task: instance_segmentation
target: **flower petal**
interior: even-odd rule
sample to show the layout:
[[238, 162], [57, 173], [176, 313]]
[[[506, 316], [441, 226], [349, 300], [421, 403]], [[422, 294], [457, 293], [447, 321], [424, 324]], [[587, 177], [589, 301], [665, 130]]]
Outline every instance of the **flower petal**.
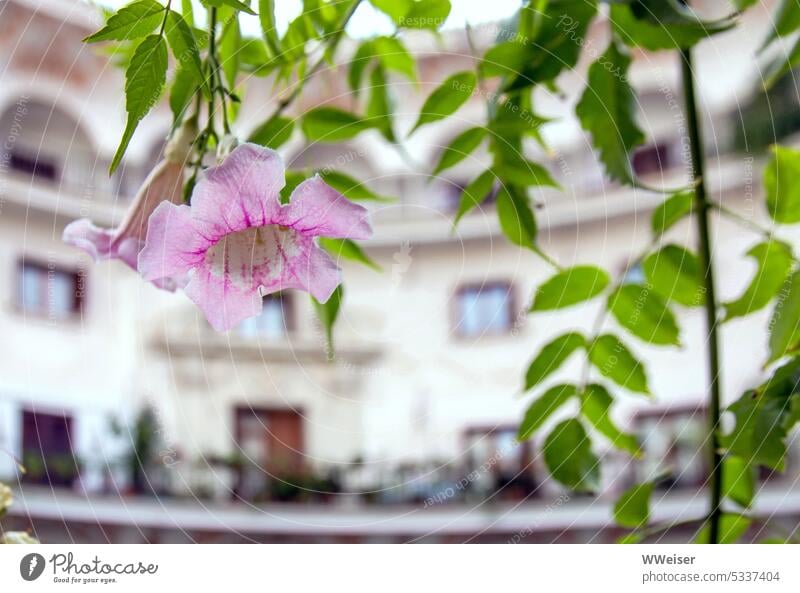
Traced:
[[158, 206], [149, 219], [147, 235], [144, 247], [138, 254], [138, 270], [146, 280], [155, 281], [166, 278], [179, 278], [184, 276], [203, 260], [206, 251], [210, 244], [206, 243], [193, 227], [190, 208], [185, 205], [177, 206], [168, 202], [163, 202]]
[[217, 240], [228, 233], [270, 223], [280, 209], [279, 193], [285, 184], [284, 165], [279, 155], [275, 151], [252, 144], [246, 143], [235, 148], [221, 165], [208, 169], [195, 186], [191, 200], [192, 215], [196, 228], [210, 240]]
[[372, 230], [368, 220], [368, 211], [363, 207], [353, 203], [324, 182], [319, 174], [299, 184], [292, 193], [289, 204], [282, 208], [279, 224], [290, 227], [303, 234], [314, 236], [323, 236], [337, 238], [366, 239], [372, 236]]
[[114, 232], [110, 230], [100, 228], [95, 225], [88, 219], [84, 218], [72, 222], [65, 227], [62, 238], [65, 242], [81, 249], [88, 253], [95, 261], [112, 258], [116, 257], [116, 251], [113, 246], [114, 236]]
[[301, 289], [311, 294], [318, 301], [322, 303], [326, 302], [336, 288], [341, 282], [341, 272], [332, 259], [309, 238], [301, 237], [296, 243], [297, 249], [294, 254], [284, 259], [284, 263], [277, 276], [262, 279], [262, 293], [267, 294], [281, 290], [292, 288]]
[[258, 315], [262, 309], [262, 298], [257, 289], [243, 289], [233, 284], [229, 278], [215, 275], [210, 266], [201, 266], [196, 269], [191, 279], [184, 289], [186, 294], [203, 312], [206, 318], [213, 328], [218, 331], [224, 331], [233, 328], [246, 318]]

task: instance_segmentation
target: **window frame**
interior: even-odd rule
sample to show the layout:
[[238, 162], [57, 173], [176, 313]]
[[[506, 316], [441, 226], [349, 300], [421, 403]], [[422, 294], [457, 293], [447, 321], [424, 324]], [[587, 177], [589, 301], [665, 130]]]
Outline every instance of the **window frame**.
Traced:
[[[460, 340], [476, 340], [486, 338], [510, 336], [514, 334], [514, 326], [518, 311], [518, 301], [515, 283], [510, 280], [497, 279], [484, 282], [467, 282], [458, 285], [453, 292], [450, 309], [451, 333]], [[507, 326], [500, 330], [484, 330], [474, 334], [464, 331], [463, 320], [460, 316], [461, 309], [460, 300], [466, 293], [477, 290], [478, 294], [484, 291], [499, 287], [504, 288], [507, 296], [506, 300]]]
[[[57, 262], [49, 263], [38, 258], [23, 256], [18, 257], [12, 270], [13, 278], [11, 284], [14, 293], [12, 297], [14, 308], [18, 313], [26, 317], [44, 319], [54, 322], [75, 320], [81, 318], [86, 310], [86, 270], [78, 266], [71, 266]], [[69, 310], [62, 315], [56, 314], [52, 316], [49, 304], [49, 277], [50, 273], [70, 275], [73, 279], [73, 303]], [[22, 295], [23, 274], [26, 268], [35, 269], [43, 275], [46, 280], [39, 289], [44, 291], [44, 306], [35, 308], [27, 307]]]
[[[274, 340], [286, 339], [288, 336], [297, 331], [297, 318], [294, 295], [288, 291], [285, 290], [267, 294], [262, 296], [262, 311], [256, 316], [244, 320], [237, 326], [236, 331], [237, 335], [242, 339], [249, 340], [257, 340], [261, 339]], [[281, 301], [281, 306], [283, 313], [283, 330], [281, 336], [271, 336], [258, 329], [252, 333], [243, 331], [241, 325], [251, 320], [256, 319], [263, 314], [263, 303], [268, 300], [276, 300]]]

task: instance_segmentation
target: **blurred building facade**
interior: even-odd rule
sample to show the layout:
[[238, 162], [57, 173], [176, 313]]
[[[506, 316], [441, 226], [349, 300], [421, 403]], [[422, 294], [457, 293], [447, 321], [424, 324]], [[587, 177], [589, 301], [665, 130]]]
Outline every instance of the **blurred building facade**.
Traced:
[[[445, 123], [422, 130], [406, 143], [410, 162], [369, 131], [345, 145], [307, 145], [297, 136], [280, 152], [295, 167], [342, 169], [395, 201], [371, 205], [376, 236], [364, 246], [383, 272], [343, 262], [346, 295], [335, 335], [335, 360], [328, 361], [325, 339], [306, 295], [294, 292], [266, 298], [263, 315], [224, 335], [214, 332], [184, 295], [160, 292], [118, 262], [95, 264], [59, 239], [66, 223], [84, 215], [107, 227], [120, 220], [138, 184], [157, 160], [171, 122], [168, 108], [157, 108], [139, 128], [119, 174], [105, 174], [124, 124], [123, 77], [105, 54], [80, 42], [100, 21], [92, 8], [74, 1], [0, 1], [0, 272], [5, 281], [0, 299], [0, 450], [0, 479], [16, 485], [17, 502], [8, 521], [33, 528], [44, 541], [610, 541], [621, 532], [614, 528], [609, 505], [626, 486], [673, 467], [655, 499], [654, 519], [699, 518], [705, 509], [702, 495], [705, 373], [702, 312], [681, 309], [682, 349], [655, 349], [630, 342], [648, 366], [654, 401], [622, 396], [614, 419], [643, 440], [647, 460], [635, 464], [597, 439], [597, 451], [604, 459], [604, 483], [599, 498], [577, 497], [548, 480], [538, 440], [516, 443], [516, 427], [532, 396], [520, 394], [524, 369], [541, 345], [568, 327], [588, 331], [597, 315], [597, 302], [548, 315], [525, 314], [534, 289], [552, 272], [540, 259], [507, 243], [498, 229], [491, 198], [451, 231], [461, 189], [488, 164], [489, 155], [477, 153], [439, 178], [430, 178], [431, 165], [457, 132], [482, 122], [485, 97], [477, 96]], [[541, 245], [562, 264], [595, 263], [636, 280], [643, 272], [631, 263], [650, 240], [649, 216], [659, 196], [609, 184], [570, 111], [586, 80], [584, 64], [558, 81], [567, 99], [537, 95], [537, 112], [557, 119], [542, 130], [552, 152], [530, 147], [565, 189], [538, 193]], [[722, 35], [705, 44], [698, 56], [712, 194], [750, 219], [758, 220], [762, 147], [739, 148], [740, 114], [757, 107], [758, 68], [753, 56], [768, 21], [768, 6], [747, 13], [741, 36]], [[650, 142], [633, 159], [637, 173], [652, 184], [676, 188], [686, 181], [686, 144], [676, 57], [666, 52], [637, 55], [630, 78], [640, 93], [640, 120]], [[463, 32], [446, 32], [443, 46], [424, 36], [407, 40], [419, 59], [421, 90], [396, 80], [398, 130], [409, 130], [424, 97], [449, 73], [469, 67], [472, 59]], [[723, 326], [724, 392], [729, 402], [759, 380], [765, 355], [767, 312]], [[753, 272], [743, 255], [759, 239], [722, 220], [714, 225], [722, 298], [737, 297]], [[765, 476], [754, 513], [793, 528], [800, 517], [797, 455], [784, 476]], [[318, 104], [357, 105], [339, 69], [312, 81], [295, 113]], [[244, 137], [269, 115], [274, 99], [271, 80], [252, 79], [241, 110], [238, 130]], [[669, 241], [693, 243], [695, 231], [688, 220], [670, 231]], [[474, 29], [484, 43], [504, 33], [499, 24]], [[557, 377], [579, 377], [582, 362], [576, 358]], [[604, 48], [602, 22], [587, 38]]]

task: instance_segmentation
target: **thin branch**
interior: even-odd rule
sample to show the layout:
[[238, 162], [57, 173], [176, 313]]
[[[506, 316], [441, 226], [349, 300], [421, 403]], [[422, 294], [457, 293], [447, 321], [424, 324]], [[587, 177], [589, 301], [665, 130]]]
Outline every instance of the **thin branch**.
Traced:
[[719, 541], [721, 514], [723, 466], [719, 440], [719, 429], [721, 410], [721, 398], [720, 379], [721, 371], [717, 322], [718, 305], [716, 299], [709, 216], [708, 212], [711, 206], [706, 194], [704, 171], [703, 145], [697, 106], [691, 50], [680, 51], [682, 66], [682, 75], [685, 109], [690, 140], [692, 175], [695, 182], [696, 221], [699, 239], [699, 255], [706, 297], [705, 302], [706, 322], [708, 335], [707, 346], [707, 355], [709, 376], [708, 397], [708, 424], [710, 473], [709, 478], [709, 511], [708, 516], [709, 542], [713, 544]]

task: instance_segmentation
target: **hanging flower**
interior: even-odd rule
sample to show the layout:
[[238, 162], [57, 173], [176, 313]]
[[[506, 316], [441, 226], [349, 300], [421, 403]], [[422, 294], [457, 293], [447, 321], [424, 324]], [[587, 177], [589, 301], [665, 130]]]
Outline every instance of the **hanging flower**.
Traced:
[[365, 239], [373, 235], [365, 209], [351, 202], [322, 181], [318, 175], [299, 184], [292, 193], [288, 204], [281, 204], [279, 193], [285, 184], [283, 164], [277, 152], [252, 144], [242, 144], [234, 149], [221, 165], [207, 170], [195, 186], [190, 206], [162, 203], [150, 217], [145, 246], [139, 255], [138, 268], [145, 279], [151, 281], [188, 277], [185, 293], [201, 308], [212, 327], [220, 331], [230, 329], [246, 318], [260, 314], [263, 295], [290, 288], [306, 290], [320, 302], [326, 302], [340, 282], [340, 271], [328, 255], [313, 241], [318, 236], [337, 238]]
[[[144, 245], [148, 219], [159, 204], [165, 201], [178, 204], [183, 200], [184, 165], [191, 148], [191, 142], [196, 132], [196, 124], [192, 121], [188, 121], [179, 130], [166, 146], [164, 160], [158, 163], [145, 180], [133, 200], [121, 224], [112, 230], [98, 227], [86, 218], [74, 221], [65, 227], [62, 238], [65, 242], [86, 251], [96, 261], [110, 259], [119, 259], [136, 271], [138, 255]], [[173, 279], [157, 284], [163, 288], [173, 290], [175, 286]]]

